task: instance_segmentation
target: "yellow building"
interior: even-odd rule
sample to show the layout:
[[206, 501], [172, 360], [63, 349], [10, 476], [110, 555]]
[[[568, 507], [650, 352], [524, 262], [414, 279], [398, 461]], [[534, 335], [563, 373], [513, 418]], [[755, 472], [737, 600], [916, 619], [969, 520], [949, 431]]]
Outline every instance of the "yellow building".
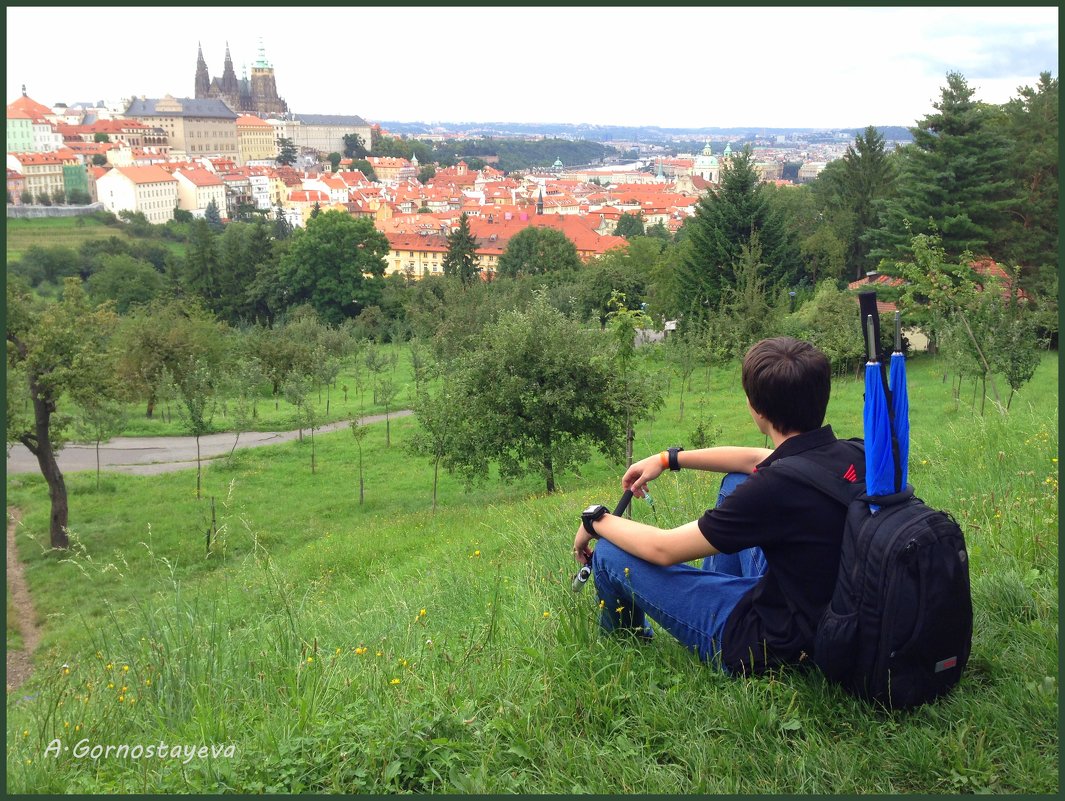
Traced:
[[273, 126], [261, 119], [252, 115], [242, 115], [236, 119], [236, 126], [238, 146], [238, 165], [243, 166], [252, 161], [273, 161], [278, 155]]

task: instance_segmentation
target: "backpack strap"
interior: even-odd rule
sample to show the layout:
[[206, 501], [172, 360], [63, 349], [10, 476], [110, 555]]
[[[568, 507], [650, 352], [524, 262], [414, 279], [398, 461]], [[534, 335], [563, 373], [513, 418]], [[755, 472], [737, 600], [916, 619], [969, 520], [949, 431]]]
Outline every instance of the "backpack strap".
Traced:
[[835, 500], [844, 506], [849, 506], [855, 500], [865, 496], [865, 482], [849, 482], [818, 463], [802, 455], [795, 455], [776, 460], [768, 467], [773, 471], [791, 478], [815, 489]]
[[[846, 507], [865, 494], [865, 482], [852, 483], [834, 473], [820, 464], [802, 455], [795, 455], [775, 460], [767, 469], [789, 477], [826, 495]], [[798, 614], [795, 606], [790, 598], [786, 594], [784, 598], [794, 621], [812, 649], [815, 640], [815, 633]], [[862, 449], [856, 449], [856, 453], [862, 453]]]

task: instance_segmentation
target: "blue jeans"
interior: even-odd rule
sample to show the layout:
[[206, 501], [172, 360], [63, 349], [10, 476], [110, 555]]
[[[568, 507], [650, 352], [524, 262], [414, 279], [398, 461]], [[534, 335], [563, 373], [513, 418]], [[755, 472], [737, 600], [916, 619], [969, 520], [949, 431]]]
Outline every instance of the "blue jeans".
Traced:
[[[718, 554], [704, 558], [701, 569], [685, 564], [658, 566], [631, 555], [602, 538], [596, 544], [592, 562], [597, 592], [601, 601], [601, 625], [606, 631], [627, 630], [647, 639], [654, 635], [646, 619], [648, 615], [702, 659], [712, 659], [720, 653], [723, 631], [727, 618], [742, 596], [755, 586], [767, 568], [761, 549], [752, 548], [733, 554]], [[748, 475], [731, 473], [723, 477], [718, 504], [746, 479]]]

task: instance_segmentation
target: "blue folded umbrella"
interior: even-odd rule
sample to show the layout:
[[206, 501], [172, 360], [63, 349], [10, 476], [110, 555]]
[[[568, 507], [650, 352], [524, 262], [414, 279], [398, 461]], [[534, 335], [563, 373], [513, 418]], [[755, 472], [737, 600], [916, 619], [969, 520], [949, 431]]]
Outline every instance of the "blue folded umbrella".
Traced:
[[[876, 356], [876, 345], [873, 330], [873, 320], [870, 314], [867, 319], [869, 359], [866, 365], [865, 384], [865, 398], [863, 414], [866, 467], [866, 491], [869, 496], [888, 495], [895, 493], [895, 480], [894, 459], [892, 451], [892, 434], [887, 395], [882, 372]], [[871, 505], [871, 510], [874, 514], [879, 507]]]
[[901, 335], [899, 313], [895, 313], [895, 349], [890, 359], [889, 374], [891, 404], [895, 435], [897, 440], [901, 473], [901, 483], [895, 490], [900, 492], [908, 482], [908, 461], [910, 430], [908, 392], [905, 357], [901, 351]]

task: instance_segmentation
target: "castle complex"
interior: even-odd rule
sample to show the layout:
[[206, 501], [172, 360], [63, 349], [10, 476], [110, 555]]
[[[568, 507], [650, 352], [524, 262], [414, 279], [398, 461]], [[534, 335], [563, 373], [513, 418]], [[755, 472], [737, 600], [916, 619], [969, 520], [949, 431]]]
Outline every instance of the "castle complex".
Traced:
[[227, 42], [222, 77], [210, 78], [201, 47], [199, 47], [195, 78], [195, 99], [222, 99], [234, 112], [250, 114], [263, 118], [280, 116], [288, 111], [287, 103], [277, 95], [273, 66], [266, 60], [261, 41], [258, 56], [252, 67], [250, 80], [245, 65], [243, 77], [237, 80]]

